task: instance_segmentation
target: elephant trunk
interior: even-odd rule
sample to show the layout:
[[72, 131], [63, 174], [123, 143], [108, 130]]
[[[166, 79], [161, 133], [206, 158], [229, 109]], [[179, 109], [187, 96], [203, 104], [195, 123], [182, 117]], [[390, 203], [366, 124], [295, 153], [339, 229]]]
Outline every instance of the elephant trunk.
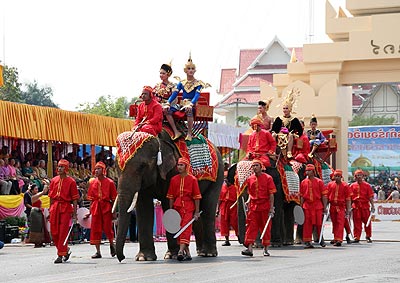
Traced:
[[116, 239], [116, 253], [117, 257], [120, 262], [125, 259], [123, 251], [127, 233], [128, 229], [130, 225], [131, 213], [127, 211], [131, 204], [134, 196], [140, 187], [140, 180], [136, 180], [136, 182], [132, 182], [128, 184], [125, 184], [125, 178], [121, 178], [119, 185], [118, 192], [118, 229]]

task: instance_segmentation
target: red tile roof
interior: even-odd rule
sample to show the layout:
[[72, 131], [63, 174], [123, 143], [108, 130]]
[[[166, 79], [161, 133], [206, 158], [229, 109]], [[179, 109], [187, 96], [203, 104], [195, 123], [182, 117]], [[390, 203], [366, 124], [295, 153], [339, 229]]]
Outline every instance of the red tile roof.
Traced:
[[222, 69], [221, 72], [220, 87], [218, 93], [223, 94], [229, 93], [233, 88], [233, 85], [236, 79], [236, 69], [232, 68], [234, 69]]
[[240, 82], [240, 84], [235, 87], [250, 87], [250, 86], [254, 87], [258, 87], [260, 86], [260, 82], [261, 80], [271, 82], [269, 83], [273, 83], [273, 74], [250, 74], [252, 75], [248, 75], [244, 80]]
[[247, 69], [251, 64], [263, 50], [264, 49], [242, 49], [241, 51], [240, 49], [239, 62], [239, 77], [243, 76], [247, 71]]

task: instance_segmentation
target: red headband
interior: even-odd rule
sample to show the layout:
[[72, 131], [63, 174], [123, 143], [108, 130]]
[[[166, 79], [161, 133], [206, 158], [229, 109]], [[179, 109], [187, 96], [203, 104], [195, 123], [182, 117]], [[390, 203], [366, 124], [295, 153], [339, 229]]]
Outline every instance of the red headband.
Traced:
[[61, 159], [58, 163], [58, 166], [61, 166], [65, 168], [65, 172], [68, 173], [69, 167], [69, 161], [65, 159]]
[[180, 159], [179, 157], [177, 164], [185, 164], [186, 166], [186, 171], [189, 172], [190, 170], [189, 171], [190, 167], [190, 162], [185, 158], [181, 157]]
[[341, 169], [337, 169], [334, 171], [334, 175], [340, 175], [342, 178], [343, 175], [343, 171]]
[[102, 171], [103, 175], [106, 175], [106, 166], [103, 162], [99, 161], [101, 162], [97, 162], [95, 166], [95, 169], [98, 168], [104, 169]]
[[149, 92], [151, 98], [152, 96], [153, 98], [153, 88], [149, 86], [144, 86], [142, 92], [145, 91]]
[[251, 119], [250, 124], [252, 125], [256, 125], [254, 124], [262, 126], [263, 124], [261, 120], [257, 117], [255, 117]]
[[364, 174], [363, 170], [359, 169], [358, 169], [354, 172], [354, 176], [358, 175], [359, 174], [364, 175]]
[[306, 167], [306, 171], [310, 171], [310, 170], [314, 171], [315, 170], [315, 166], [312, 164], [307, 164]]

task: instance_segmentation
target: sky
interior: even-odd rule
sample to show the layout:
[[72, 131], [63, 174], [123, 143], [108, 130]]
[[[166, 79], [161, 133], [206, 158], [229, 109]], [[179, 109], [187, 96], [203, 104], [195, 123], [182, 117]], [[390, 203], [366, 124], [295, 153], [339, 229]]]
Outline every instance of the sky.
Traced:
[[[213, 86], [206, 90], [212, 93], [212, 105], [222, 98], [214, 93], [219, 88], [221, 68], [237, 68], [240, 49], [263, 49], [277, 36], [288, 47], [297, 47], [307, 43], [331, 42], [325, 33], [325, 0], [218, 0], [204, 0], [200, 1], [180, 0], [159, 1], [109, 0], [0, 0], [0, 60], [7, 65], [18, 68], [21, 83], [37, 81], [40, 87], [50, 86], [53, 91], [53, 100], [61, 109], [75, 111], [78, 105], [85, 102], [94, 103], [101, 96], [109, 95], [114, 98], [124, 96], [129, 99], [139, 96], [144, 85], [154, 86], [159, 80], [159, 69], [162, 63], [172, 62], [173, 76], [185, 77], [183, 69], [190, 52], [197, 69], [195, 77]], [[334, 7], [344, 6], [346, 0], [329, 0]], [[312, 10], [313, 17], [309, 17]]]

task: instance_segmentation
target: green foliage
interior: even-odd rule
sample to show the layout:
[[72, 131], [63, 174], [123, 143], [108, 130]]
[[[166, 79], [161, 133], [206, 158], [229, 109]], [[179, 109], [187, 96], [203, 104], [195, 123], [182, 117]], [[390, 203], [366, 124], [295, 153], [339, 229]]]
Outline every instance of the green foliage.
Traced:
[[349, 126], [361, 126], [380, 125], [393, 125], [395, 121], [395, 118], [392, 117], [388, 118], [384, 116], [377, 116], [369, 117], [355, 116], [351, 122], [350, 121]]
[[236, 118], [237, 119], [235, 120], [241, 124], [248, 126], [250, 122], [251, 118], [246, 116], [239, 116]]
[[24, 217], [17, 217], [9, 216], [11, 217], [7, 217], [3, 220], [5, 220], [7, 225], [9, 226], [13, 226], [24, 227], [26, 222], [26, 218]]
[[22, 101], [27, 104], [35, 105], [40, 106], [45, 106], [57, 108], [59, 107], [52, 101], [53, 93], [52, 89], [49, 87], [40, 88], [38, 85], [37, 81], [32, 82], [34, 83], [29, 83], [25, 84], [27, 90], [22, 92], [21, 97]]
[[99, 115], [117, 118], [128, 118], [128, 111], [129, 105], [133, 103], [137, 98], [134, 98], [129, 102], [126, 97], [119, 97], [114, 99], [109, 95], [106, 97], [101, 95], [98, 99], [97, 102], [93, 103], [86, 102], [75, 108], [80, 112]]
[[21, 99], [21, 89], [20, 91], [21, 84], [18, 82], [19, 78], [18, 70], [14, 67], [9, 67], [5, 64], [3, 71], [3, 77], [4, 83], [3, 87], [0, 87], [0, 100], [2, 100], [14, 102], [22, 102]]

